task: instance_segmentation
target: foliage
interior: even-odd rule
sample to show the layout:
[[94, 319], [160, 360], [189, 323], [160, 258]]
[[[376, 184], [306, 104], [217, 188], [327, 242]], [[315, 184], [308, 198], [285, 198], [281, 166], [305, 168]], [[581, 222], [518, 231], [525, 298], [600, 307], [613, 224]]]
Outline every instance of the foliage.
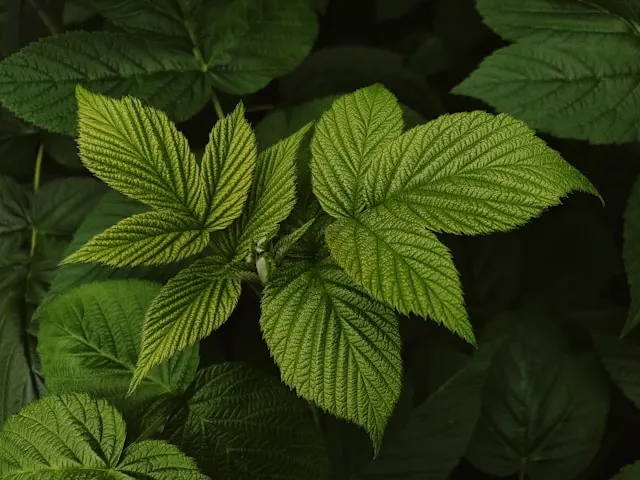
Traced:
[[274, 479], [306, 480], [429, 479], [629, 480], [640, 475], [636, 436], [640, 403], [640, 169], [637, 164], [640, 39], [639, 0], [354, 0], [128, 0], [0, 0], [0, 477], [11, 479]]

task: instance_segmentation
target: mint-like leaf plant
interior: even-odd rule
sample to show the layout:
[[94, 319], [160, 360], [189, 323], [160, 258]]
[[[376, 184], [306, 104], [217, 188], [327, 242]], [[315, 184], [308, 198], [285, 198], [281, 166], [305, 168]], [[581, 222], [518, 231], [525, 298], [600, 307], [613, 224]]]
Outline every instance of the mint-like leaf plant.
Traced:
[[[480, 111], [445, 115], [405, 131], [401, 107], [392, 93], [378, 83], [337, 98], [318, 120], [261, 152], [241, 104], [215, 124], [200, 163], [190, 149], [187, 141], [165, 114], [131, 97], [115, 99], [77, 87], [79, 152], [85, 167], [112, 188], [150, 207], [149, 211], [126, 218], [94, 237], [63, 263], [92, 262], [112, 267], [158, 265], [188, 260], [187, 266], [161, 288], [147, 309], [141, 331], [140, 352], [128, 390], [133, 394], [151, 369], [202, 340], [226, 322], [237, 305], [244, 282], [264, 284], [260, 324], [264, 338], [285, 383], [321, 409], [364, 427], [378, 452], [387, 422], [398, 400], [403, 379], [398, 314], [414, 314], [439, 323], [473, 345], [477, 341], [466, 311], [459, 275], [450, 252], [438, 237], [439, 233], [477, 235], [510, 230], [537, 216], [574, 190], [599, 195], [591, 183], [523, 123], [503, 114], [494, 115]], [[311, 187], [322, 213], [284, 234], [278, 226], [288, 219], [296, 204], [299, 164], [308, 145], [310, 152]], [[295, 247], [308, 236], [320, 238], [317, 251]]]

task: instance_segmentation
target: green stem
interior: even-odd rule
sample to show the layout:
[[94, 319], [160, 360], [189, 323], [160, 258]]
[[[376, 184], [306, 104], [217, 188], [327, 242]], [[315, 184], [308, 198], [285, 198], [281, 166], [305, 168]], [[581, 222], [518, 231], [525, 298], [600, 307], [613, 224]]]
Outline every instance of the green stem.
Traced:
[[[38, 150], [36, 161], [33, 183], [33, 189], [34, 193], [37, 193], [40, 187], [41, 176], [42, 166], [42, 162], [44, 154], [44, 143], [41, 143]], [[31, 231], [31, 235], [30, 256], [33, 257], [34, 256], [37, 242], [37, 229], [33, 225]]]
[[212, 98], [213, 102], [213, 105], [217, 115], [220, 120], [221, 120], [225, 117], [224, 110], [223, 110], [218, 97], [216, 93], [214, 91], [213, 94]]
[[28, 2], [32, 7], [38, 15], [43, 23], [47, 28], [52, 35], [55, 35], [63, 33], [64, 29], [59, 25], [39, 3], [38, 0], [28, 0]]

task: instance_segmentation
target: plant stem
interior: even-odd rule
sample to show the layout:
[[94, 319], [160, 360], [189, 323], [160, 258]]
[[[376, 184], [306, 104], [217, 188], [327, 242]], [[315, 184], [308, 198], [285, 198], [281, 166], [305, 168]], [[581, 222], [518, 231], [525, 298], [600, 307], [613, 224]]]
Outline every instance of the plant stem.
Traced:
[[55, 35], [63, 33], [63, 29], [49, 14], [38, 2], [38, 0], [28, 0], [28, 2], [36, 12], [44, 24], [52, 35]]
[[[38, 150], [36, 161], [33, 183], [33, 189], [34, 193], [38, 192], [40, 185], [42, 165], [42, 162], [44, 154], [44, 143], [41, 143]], [[36, 246], [37, 240], [37, 229], [32, 225], [31, 233], [30, 256], [33, 257], [35, 253]]]
[[225, 117], [224, 110], [223, 110], [218, 97], [216, 93], [214, 92], [213, 91], [212, 99], [214, 108], [219, 119], [221, 120]]

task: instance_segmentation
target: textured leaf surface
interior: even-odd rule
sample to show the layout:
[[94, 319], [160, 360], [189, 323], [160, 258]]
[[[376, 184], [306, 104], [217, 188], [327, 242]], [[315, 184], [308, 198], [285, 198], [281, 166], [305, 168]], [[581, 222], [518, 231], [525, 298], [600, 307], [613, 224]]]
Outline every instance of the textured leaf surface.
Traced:
[[402, 372], [402, 363], [400, 355], [400, 339], [397, 322], [392, 311], [374, 301], [354, 287], [348, 277], [336, 266], [329, 264], [284, 263], [280, 268], [276, 277], [267, 285], [262, 305], [261, 328], [269, 349], [280, 369], [283, 381], [297, 391], [299, 395], [334, 415], [362, 425], [369, 434], [377, 451], [380, 446], [386, 424], [400, 395]]
[[27, 406], [18, 414], [12, 417], [0, 430], [0, 473], [5, 480], [52, 480], [56, 479], [81, 480], [95, 479], [107, 480], [115, 477], [122, 480], [139, 478], [142, 473], [148, 480], [204, 480], [208, 479], [198, 471], [194, 461], [180, 452], [177, 447], [158, 441], [141, 442], [125, 448], [126, 426], [118, 411], [104, 400], [95, 400], [84, 394], [74, 394], [61, 396], [49, 396]]
[[210, 93], [210, 84], [192, 55], [168, 48], [156, 43], [148, 43], [139, 38], [104, 32], [71, 32], [46, 38], [32, 44], [2, 61], [0, 65], [0, 100], [3, 106], [20, 117], [44, 129], [61, 133], [74, 134], [76, 126], [76, 104], [75, 93], [76, 85], [80, 84], [92, 90], [113, 96], [130, 95], [168, 113], [177, 120], [184, 120], [197, 113], [208, 100]]
[[365, 203], [362, 186], [365, 175], [371, 164], [378, 156], [384, 145], [400, 135], [403, 128], [402, 112], [394, 96], [381, 85], [375, 85], [338, 98], [316, 123], [311, 145], [312, 157], [311, 163], [314, 192], [326, 212], [335, 217], [350, 217], [360, 212]]
[[241, 292], [240, 280], [235, 277], [231, 268], [219, 257], [206, 257], [200, 259], [181, 271], [163, 287], [148, 309], [143, 325], [141, 350], [135, 373], [130, 386], [130, 392], [134, 391], [151, 368], [202, 339], [221, 326], [229, 317], [235, 308]]
[[[90, 282], [96, 282], [116, 278], [146, 278], [162, 282], [166, 281], [177, 273], [181, 267], [181, 263], [154, 267], [141, 267], [116, 269], [95, 263], [65, 263], [58, 267], [51, 286], [51, 295], [57, 295], [62, 294], [79, 285]], [[150, 209], [143, 204], [113, 191], [109, 191], [87, 217], [78, 228], [71, 243], [65, 253], [66, 257], [73, 254], [94, 237], [127, 217], [146, 212]]]
[[509, 230], [540, 214], [546, 208], [560, 203], [560, 198], [575, 189], [598, 195], [596, 190], [582, 174], [562, 159], [561, 155], [550, 148], [524, 124], [505, 115], [493, 115], [477, 111], [442, 116], [427, 124], [413, 128], [386, 146], [367, 173], [365, 185], [370, 209], [382, 204], [395, 215], [425, 226], [430, 230], [456, 233], [475, 234]]
[[117, 100], [79, 88], [77, 93], [79, 113], [79, 132], [78, 143], [83, 164], [98, 177], [112, 187], [130, 197], [156, 208], [184, 214], [202, 220], [204, 215], [204, 200], [195, 156], [191, 153], [187, 139], [179, 132], [163, 112], [145, 106], [137, 99], [130, 97]]
[[[34, 339], [30, 339], [23, 325], [23, 319], [20, 314], [20, 306], [15, 297], [6, 291], [6, 284], [3, 283], [3, 295], [0, 301], [0, 426], [4, 423], [10, 415], [17, 413], [21, 407], [38, 398], [43, 388], [40, 380], [35, 372], [31, 349]], [[1, 265], [4, 276], [8, 274], [6, 265]]]
[[210, 235], [192, 218], [173, 212], [160, 210], [142, 213], [124, 219], [91, 239], [78, 250], [65, 259], [64, 263], [93, 262], [115, 267], [168, 264], [196, 255], [207, 247]]
[[482, 391], [496, 345], [487, 344], [471, 360], [428, 397], [424, 402], [412, 411], [403, 428], [386, 438], [380, 455], [356, 476], [353, 480], [363, 480], [399, 478], [406, 480], [446, 480], [465, 454], [479, 418], [482, 404]]
[[624, 262], [630, 289], [631, 304], [626, 322], [622, 332], [627, 333], [640, 324], [640, 179], [637, 179], [632, 189], [625, 212], [624, 235], [624, 244], [623, 248]]
[[106, 189], [103, 184], [93, 179], [83, 178], [66, 178], [49, 182], [43, 185], [34, 196], [31, 208], [31, 216], [33, 224], [40, 234], [65, 236], [71, 238], [80, 223], [85, 219], [100, 200]]
[[545, 0], [530, 0], [523, 2], [516, 0], [477, 0], [476, 5], [485, 23], [505, 39], [513, 41], [541, 42], [546, 41], [560, 42], [560, 41], [585, 43], [609, 41], [619, 36], [621, 40], [633, 40], [638, 28], [621, 16], [624, 12], [621, 8], [625, 1], [609, 1], [605, 0], [587, 1], [573, 0], [569, 1]]
[[287, 218], [295, 205], [296, 197], [296, 161], [300, 151], [301, 145], [311, 125], [306, 125], [292, 135], [273, 145], [260, 153], [258, 160], [250, 193], [245, 211], [238, 220], [220, 239], [222, 249], [229, 252], [237, 260], [241, 259], [253, 251], [255, 243], [264, 239], [269, 240], [277, 233], [279, 224]]
[[640, 114], [640, 91], [637, 80], [640, 73], [640, 43], [603, 40], [597, 44], [585, 46], [579, 42], [563, 43], [548, 42], [515, 44], [499, 50], [487, 57], [471, 75], [454, 89], [453, 93], [475, 97], [484, 101], [499, 111], [504, 112], [526, 122], [535, 129], [545, 131], [559, 137], [581, 139], [597, 144], [636, 141], [640, 136], [638, 129]]
[[237, 363], [226, 363], [207, 368], [199, 372], [185, 406], [170, 419], [166, 430], [171, 432], [170, 441], [180, 447], [182, 451], [195, 458], [204, 471], [214, 473], [216, 478], [222, 480], [254, 479], [311, 480], [326, 480], [330, 478], [327, 458], [320, 430], [314, 423], [308, 406], [277, 380], [256, 369]]
[[609, 388], [597, 360], [589, 353], [578, 353], [573, 351], [556, 322], [542, 313], [521, 310], [501, 316], [488, 330], [508, 336], [503, 347], [496, 355], [485, 387], [482, 413], [467, 456], [477, 468], [501, 477], [517, 474], [536, 480], [555, 478], [575, 478], [590, 464], [599, 448], [609, 412]]
[[49, 391], [55, 394], [76, 393], [87, 393], [107, 399], [126, 412], [140, 413], [137, 409], [152, 400], [165, 394], [176, 394], [186, 387], [194, 378], [198, 362], [198, 347], [189, 348], [148, 372], [134, 396], [124, 400], [138, 358], [143, 321], [147, 308], [160, 290], [159, 284], [138, 280], [115, 280], [106, 282], [87, 284], [57, 298], [47, 305], [40, 319], [39, 350]]
[[29, 231], [28, 213], [30, 200], [29, 195], [26, 190], [10, 177], [4, 176], [0, 176], [0, 252], [6, 252], [15, 250], [19, 248], [28, 235]]
[[413, 313], [430, 317], [437, 322], [441, 323], [467, 341], [474, 343], [474, 335], [465, 310], [459, 277], [449, 251], [434, 235], [418, 225], [395, 217], [383, 209], [375, 209], [365, 213], [357, 219], [339, 219], [327, 228], [326, 235], [327, 244], [338, 263], [357, 284], [376, 299], [389, 305], [406, 314]]
[[318, 27], [316, 15], [308, 0], [291, 0], [284, 2], [277, 0], [241, 0], [233, 2], [203, 2], [203, 10], [198, 13], [199, 21], [198, 29], [202, 34], [202, 49], [214, 87], [236, 95], [243, 95], [252, 93], [263, 88], [273, 79], [291, 71], [308, 55], [315, 42]]
[[205, 196], [207, 203], [206, 228], [210, 231], [220, 230], [225, 228], [241, 214], [251, 186], [254, 170], [258, 154], [255, 135], [250, 125], [245, 118], [245, 109], [241, 102], [233, 112], [217, 123], [211, 132], [209, 141], [206, 147], [201, 165]]

